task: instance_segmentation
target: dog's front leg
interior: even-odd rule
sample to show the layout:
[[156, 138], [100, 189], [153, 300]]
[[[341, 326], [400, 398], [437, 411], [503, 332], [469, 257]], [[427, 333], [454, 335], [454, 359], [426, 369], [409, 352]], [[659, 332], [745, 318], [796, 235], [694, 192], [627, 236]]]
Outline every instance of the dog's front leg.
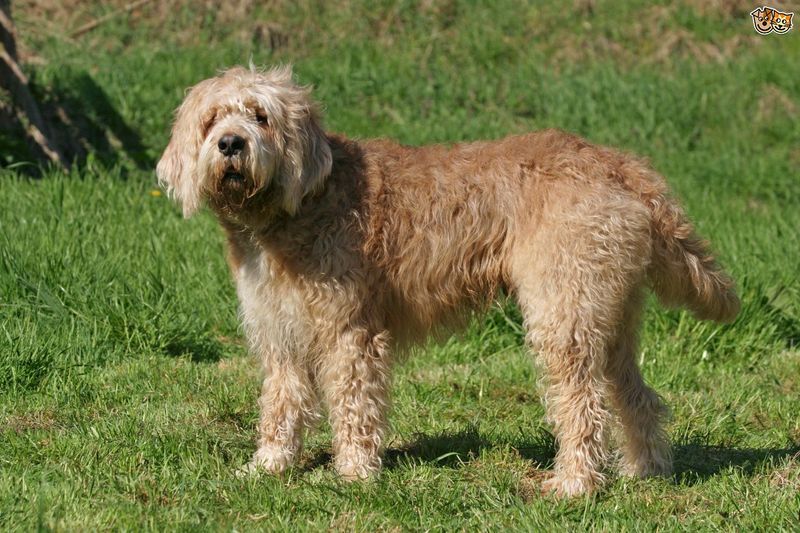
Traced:
[[342, 477], [348, 480], [365, 479], [377, 473], [381, 466], [382, 439], [384, 434], [390, 382], [390, 367], [388, 343], [388, 335], [384, 332], [374, 334], [366, 329], [350, 329], [339, 335], [322, 364], [320, 384], [329, 408], [331, 424], [334, 433], [333, 444], [335, 459], [335, 468]]
[[316, 413], [316, 396], [305, 367], [292, 360], [268, 361], [264, 366], [266, 374], [259, 399], [260, 417], [258, 428], [258, 448], [247, 469], [251, 471], [261, 469], [274, 473], [281, 473], [294, 463], [301, 450], [303, 433], [305, 427], [312, 423]]

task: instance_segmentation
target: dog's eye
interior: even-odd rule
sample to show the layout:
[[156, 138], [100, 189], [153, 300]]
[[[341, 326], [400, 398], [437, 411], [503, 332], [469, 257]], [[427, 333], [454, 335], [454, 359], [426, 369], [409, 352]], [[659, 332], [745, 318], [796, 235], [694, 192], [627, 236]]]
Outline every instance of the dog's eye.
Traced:
[[209, 131], [214, 125], [216, 121], [216, 116], [212, 116], [207, 119], [203, 122], [203, 131], [204, 135], [207, 135]]
[[256, 116], [256, 121], [261, 125], [267, 125], [268, 123], [268, 118], [265, 114], [261, 113], [257, 113]]

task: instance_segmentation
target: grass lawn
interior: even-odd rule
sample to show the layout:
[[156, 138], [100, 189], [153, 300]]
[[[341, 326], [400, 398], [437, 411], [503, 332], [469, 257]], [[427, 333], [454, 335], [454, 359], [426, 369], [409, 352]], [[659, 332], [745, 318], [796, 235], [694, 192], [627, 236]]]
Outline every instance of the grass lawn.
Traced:
[[[756, 4], [712, 2], [576, 2], [564, 8], [542, 2], [384, 1], [237, 3], [154, 3], [113, 19], [75, 39], [67, 31], [126, 2], [40, 2], [13, 3], [29, 71], [41, 99], [61, 102], [93, 127], [88, 156], [67, 175], [47, 170], [39, 181], [22, 176], [26, 156], [18, 138], [0, 131], [0, 477], [0, 529], [448, 530], [457, 529], [797, 530], [800, 526], [800, 75], [798, 28], [781, 35], [757, 36], [748, 13]], [[411, 144], [490, 138], [553, 126], [647, 156], [664, 175], [738, 283], [744, 309], [735, 323], [723, 327], [649, 305], [639, 359], [645, 376], [674, 412], [668, 427], [675, 454], [675, 475], [668, 479], [634, 480], [612, 476], [605, 491], [593, 497], [560, 502], [538, 493], [556, 452], [539, 400], [538, 377], [522, 342], [519, 313], [512, 304], [499, 305], [457, 338], [424, 347], [397, 366], [385, 470], [376, 482], [345, 484], [331, 470], [328, 426], [308, 438], [301, 465], [281, 480], [267, 476], [239, 479], [234, 474], [254, 450], [259, 378], [256, 362], [247, 353], [237, 321], [236, 298], [224, 259], [222, 233], [208, 211], [186, 222], [156, 187], [153, 167], [167, 140], [171, 115], [188, 85], [251, 57], [254, 64], [294, 63], [298, 79], [316, 85], [315, 95], [325, 106], [327, 127], [357, 137], [389, 136]]]

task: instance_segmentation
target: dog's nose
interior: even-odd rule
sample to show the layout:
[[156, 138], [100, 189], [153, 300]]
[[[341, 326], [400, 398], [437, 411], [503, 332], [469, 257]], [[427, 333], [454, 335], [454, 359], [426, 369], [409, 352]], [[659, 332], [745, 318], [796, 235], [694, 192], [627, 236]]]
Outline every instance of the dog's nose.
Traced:
[[243, 149], [245, 145], [245, 139], [239, 135], [233, 134], [226, 134], [222, 136], [218, 142], [218, 148], [224, 155], [229, 157], [240, 153]]

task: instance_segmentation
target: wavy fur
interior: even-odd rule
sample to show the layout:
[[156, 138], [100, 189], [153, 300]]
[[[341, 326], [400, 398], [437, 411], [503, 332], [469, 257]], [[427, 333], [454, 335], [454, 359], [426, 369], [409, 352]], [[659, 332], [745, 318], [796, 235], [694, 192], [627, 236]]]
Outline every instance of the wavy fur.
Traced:
[[[501, 290], [514, 295], [523, 311], [529, 341], [546, 371], [546, 407], [559, 444], [554, 475], [544, 486], [562, 496], [591, 492], [601, 486], [608, 456], [605, 438], [613, 419], [622, 423], [622, 471], [641, 476], [668, 473], [671, 464], [668, 440], [662, 425], [667, 409], [644, 382], [635, 362], [643, 291], [648, 285], [669, 305], [686, 305], [702, 318], [731, 321], [739, 307], [730, 279], [717, 265], [658, 175], [639, 159], [556, 130], [450, 146], [407, 147], [388, 140], [356, 141], [324, 132], [309, 90], [294, 84], [286, 67], [265, 72], [235, 68], [193, 87], [179, 109], [170, 142], [158, 167], [159, 179], [191, 215], [205, 200], [217, 215], [228, 236], [230, 266], [237, 286], [245, 332], [265, 371], [258, 445], [251, 467], [282, 473], [298, 456], [304, 431], [319, 418], [319, 403], [326, 403], [334, 432], [335, 467], [345, 478], [365, 478], [379, 471], [394, 353], [438, 331], [452, 331], [474, 310], [484, 309]], [[221, 135], [239, 134], [247, 142], [240, 152], [226, 157], [216, 146]]]

